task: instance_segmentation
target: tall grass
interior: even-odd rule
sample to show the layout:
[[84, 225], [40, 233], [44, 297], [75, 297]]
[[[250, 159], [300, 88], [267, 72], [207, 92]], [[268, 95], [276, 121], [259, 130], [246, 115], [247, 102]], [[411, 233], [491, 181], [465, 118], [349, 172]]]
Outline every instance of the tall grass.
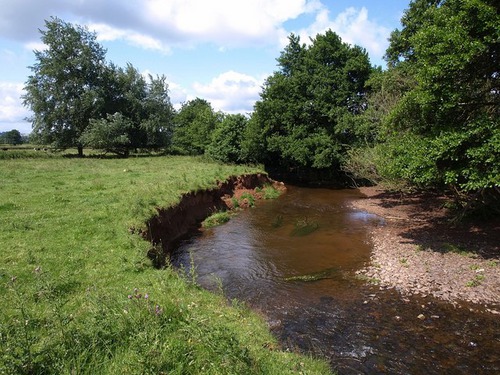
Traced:
[[251, 167], [223, 165], [185, 157], [160, 157], [100, 160], [52, 157], [32, 159], [0, 159], [0, 294], [3, 298], [0, 313], [0, 373], [13, 374], [246, 374], [328, 373], [328, 365], [309, 358], [276, 350], [277, 346], [260, 317], [240, 306], [231, 307], [223, 297], [209, 293], [181, 276], [173, 269], [155, 270], [146, 257], [149, 244], [127, 229], [143, 226], [146, 220], [155, 213], [155, 207], [165, 207], [176, 203], [182, 193], [214, 186], [215, 182], [231, 175], [257, 171]]

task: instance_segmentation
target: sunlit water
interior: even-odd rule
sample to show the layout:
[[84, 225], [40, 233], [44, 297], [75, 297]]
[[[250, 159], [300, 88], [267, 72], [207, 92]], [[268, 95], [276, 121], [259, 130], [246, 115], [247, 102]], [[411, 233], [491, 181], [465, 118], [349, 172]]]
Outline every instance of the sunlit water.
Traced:
[[[174, 255], [174, 264], [188, 269], [194, 263], [199, 284], [210, 290], [222, 289], [227, 298], [237, 298], [265, 315], [273, 331], [285, 347], [312, 353], [327, 358], [338, 374], [487, 374], [500, 373], [500, 319], [495, 315], [470, 312], [467, 305], [458, 308], [431, 298], [405, 298], [394, 292], [371, 286], [356, 278], [355, 273], [369, 261], [371, 248], [368, 233], [369, 226], [384, 225], [384, 221], [377, 216], [351, 209], [349, 202], [361, 196], [356, 190], [309, 189], [290, 187], [288, 192], [277, 200], [264, 202], [254, 209], [242, 211], [227, 224], [208, 230], [184, 242]], [[417, 318], [421, 313], [427, 318], [422, 320]]]

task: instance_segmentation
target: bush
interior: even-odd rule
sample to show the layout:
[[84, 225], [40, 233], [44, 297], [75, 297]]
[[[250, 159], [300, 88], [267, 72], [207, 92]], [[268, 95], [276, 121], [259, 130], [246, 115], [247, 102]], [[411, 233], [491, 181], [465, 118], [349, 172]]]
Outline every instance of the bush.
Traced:
[[221, 123], [217, 124], [210, 144], [207, 148], [207, 155], [215, 160], [228, 163], [236, 163], [241, 162], [243, 158], [242, 153], [242, 141], [248, 121], [246, 117], [240, 114], [238, 114], [225, 116]]

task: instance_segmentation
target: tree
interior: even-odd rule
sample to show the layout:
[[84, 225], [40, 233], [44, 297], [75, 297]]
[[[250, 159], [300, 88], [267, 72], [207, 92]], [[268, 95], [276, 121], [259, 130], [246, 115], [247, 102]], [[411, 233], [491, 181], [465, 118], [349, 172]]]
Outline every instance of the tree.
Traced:
[[403, 96], [401, 100], [390, 114], [389, 119], [392, 129], [410, 140], [409, 145], [419, 145], [418, 150], [414, 147], [402, 148], [393, 147], [395, 164], [401, 175], [423, 186], [448, 186], [465, 200], [467, 206], [473, 201], [489, 202], [493, 199], [500, 200], [500, 16], [498, 2], [491, 0], [453, 0], [431, 1], [419, 0], [412, 2], [403, 20], [403, 29], [392, 34], [387, 55], [393, 69], [403, 67], [412, 72], [417, 84]]
[[123, 157], [128, 157], [131, 149], [132, 142], [130, 138], [132, 131], [133, 133], [134, 125], [130, 119], [118, 112], [112, 115], [108, 115], [106, 119], [92, 119], [89, 126], [84, 132], [80, 138], [81, 144], [109, 152], [115, 153]]
[[140, 125], [141, 129], [145, 132], [146, 136], [144, 147], [149, 148], [157, 149], [160, 148], [166, 148], [171, 145], [173, 133], [173, 125], [174, 109], [171, 103], [168, 91], [168, 86], [165, 76], [160, 76], [154, 77], [149, 74], [149, 82], [147, 88], [147, 94], [143, 104], [145, 116]]
[[23, 137], [19, 131], [15, 129], [0, 134], [0, 143], [4, 143], [12, 145], [18, 145], [24, 143], [23, 141]]
[[248, 118], [241, 114], [229, 114], [224, 116], [221, 122], [216, 124], [216, 127], [212, 135], [210, 143], [207, 148], [207, 155], [216, 160], [227, 163], [237, 163], [243, 161], [242, 146], [242, 142], [248, 121]]
[[[279, 70], [266, 80], [260, 100], [256, 103], [253, 116], [258, 127], [252, 123], [251, 130], [258, 133], [264, 138], [266, 152], [260, 161], [278, 163], [281, 167], [289, 170], [310, 169], [338, 170], [345, 151], [345, 145], [354, 141], [355, 135], [351, 120], [366, 108], [365, 83], [372, 71], [366, 51], [361, 48], [343, 43], [338, 35], [329, 30], [325, 34], [316, 36], [309, 47], [300, 43], [300, 38], [292, 34], [289, 38], [289, 43], [278, 59]], [[247, 149], [257, 149], [262, 147], [245, 143]], [[257, 137], [253, 137], [254, 141], [259, 142]]]
[[175, 152], [191, 155], [200, 155], [205, 153], [206, 149], [210, 143], [212, 134], [215, 128], [217, 123], [221, 121], [221, 114], [214, 111], [209, 102], [203, 99], [197, 98], [183, 104], [180, 110], [174, 117], [173, 123], [174, 123], [172, 146]]
[[36, 63], [30, 68], [32, 73], [25, 84], [24, 104], [32, 110], [33, 115], [30, 119], [34, 135], [44, 143], [50, 143], [59, 148], [78, 147], [79, 156], [83, 155], [83, 147], [79, 140], [92, 118], [100, 118], [102, 114], [103, 104], [101, 93], [103, 73], [105, 69], [105, 49], [97, 43], [95, 33], [89, 32], [87, 28], [72, 25], [57, 18], [53, 18], [45, 22], [46, 30], [40, 30], [42, 42], [46, 45], [47, 49], [35, 52]]
[[153, 77], [149, 75], [147, 80], [129, 63], [125, 69], [110, 65], [106, 72], [106, 84], [104, 90], [105, 111], [107, 112], [106, 118], [92, 119], [79, 140], [83, 145], [115, 153], [122, 156], [128, 156], [131, 149], [158, 149], [167, 147], [171, 141], [173, 108], [168, 93], [168, 85], [164, 76]]

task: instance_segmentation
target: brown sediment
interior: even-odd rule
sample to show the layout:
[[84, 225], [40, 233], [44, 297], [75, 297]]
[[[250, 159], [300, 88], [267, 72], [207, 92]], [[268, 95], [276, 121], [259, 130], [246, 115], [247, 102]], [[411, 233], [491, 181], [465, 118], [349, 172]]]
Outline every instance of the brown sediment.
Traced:
[[363, 278], [379, 284], [383, 287], [394, 288], [407, 295], [416, 294], [423, 296], [431, 295], [453, 303], [468, 301], [476, 304], [477, 308], [500, 314], [500, 219], [484, 222], [466, 222], [455, 225], [450, 224], [450, 214], [446, 208], [447, 197], [441, 195], [423, 194], [411, 194], [403, 195], [389, 192], [373, 187], [360, 189], [367, 198], [354, 201], [353, 205], [358, 209], [376, 214], [386, 219], [386, 225], [372, 228], [371, 235], [373, 246], [370, 264], [358, 273]]
[[238, 200], [238, 206], [243, 208], [247, 205], [245, 199], [240, 199], [243, 194], [251, 194], [255, 200], [263, 199], [262, 193], [255, 189], [268, 185], [280, 190], [286, 189], [283, 183], [274, 181], [265, 174], [257, 173], [231, 177], [224, 181], [218, 182], [217, 187], [210, 189], [190, 192], [183, 195], [177, 205], [166, 208], [157, 208], [157, 214], [146, 223], [146, 230], [141, 233], [144, 238], [152, 243], [153, 247], [148, 251], [148, 256], [156, 267], [164, 266], [173, 249], [183, 238], [199, 229], [202, 221], [217, 211], [233, 209], [234, 199]]

